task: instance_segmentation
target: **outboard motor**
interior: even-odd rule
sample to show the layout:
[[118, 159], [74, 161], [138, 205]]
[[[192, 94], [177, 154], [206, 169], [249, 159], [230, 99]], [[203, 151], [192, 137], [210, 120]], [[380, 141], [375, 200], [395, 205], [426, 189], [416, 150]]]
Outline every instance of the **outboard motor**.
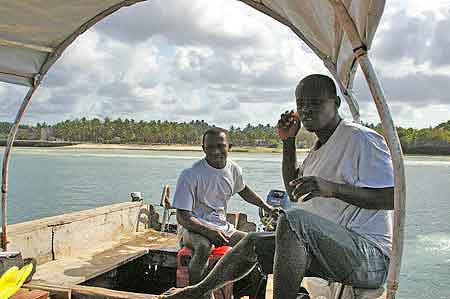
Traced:
[[[266, 201], [271, 206], [280, 208], [286, 210], [290, 208], [291, 204], [288, 195], [286, 191], [273, 189], [269, 191], [267, 196]], [[264, 210], [260, 208], [259, 213], [261, 224], [262, 230], [266, 231], [270, 231], [275, 229], [275, 224], [268, 216], [264, 211]]]

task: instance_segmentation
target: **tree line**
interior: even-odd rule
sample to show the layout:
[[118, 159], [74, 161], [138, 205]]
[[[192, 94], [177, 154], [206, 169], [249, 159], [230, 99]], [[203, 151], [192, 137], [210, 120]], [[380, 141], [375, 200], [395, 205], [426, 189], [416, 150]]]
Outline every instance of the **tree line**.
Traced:
[[[55, 140], [77, 142], [100, 143], [112, 143], [165, 144], [182, 144], [197, 145], [201, 144], [204, 131], [213, 126], [202, 120], [193, 120], [189, 122], [176, 122], [155, 120], [149, 121], [136, 121], [132, 119], [112, 119], [108, 118], [102, 119], [95, 118], [91, 119], [82, 118], [73, 120], [67, 120], [51, 125], [45, 123], [38, 123], [33, 126], [21, 125], [17, 139], [36, 139], [36, 135], [41, 136], [39, 132], [45, 129], [51, 131], [45, 135], [50, 136]], [[435, 127], [420, 129], [397, 127], [398, 133], [403, 149], [407, 153], [425, 153], [450, 154], [450, 120]], [[268, 124], [261, 124], [255, 125], [249, 124], [243, 128], [232, 126], [228, 129], [230, 140], [234, 145], [245, 146], [261, 146], [277, 147], [282, 146], [277, 136], [275, 126]], [[302, 128], [297, 139], [298, 148], [310, 148], [315, 142], [315, 135], [306, 131]], [[6, 139], [12, 124], [7, 122], [0, 122], [0, 139]], [[383, 135], [381, 124], [362, 123], [364, 125], [373, 129]]]
[[[40, 129], [51, 129], [55, 140], [88, 143], [120, 143], [127, 144], [131, 143], [144, 144], [178, 144], [201, 145], [203, 133], [209, 128], [214, 126], [202, 120], [193, 120], [189, 122], [176, 122], [155, 120], [149, 121], [136, 121], [133, 119], [124, 119], [118, 118], [113, 120], [109, 118], [101, 119], [96, 118], [92, 119], [82, 118], [81, 119], [67, 120], [51, 125], [45, 123], [38, 123], [33, 126], [21, 125], [16, 138], [24, 140], [36, 139], [36, 135], [41, 136]], [[263, 125], [262, 124], [254, 125], [249, 124], [244, 127], [231, 126], [227, 128], [230, 140], [234, 145], [243, 146], [265, 146], [276, 147], [280, 145], [276, 132], [275, 127], [269, 124]], [[314, 143], [315, 139], [314, 135], [302, 129], [299, 134], [298, 143], [299, 147], [308, 148]], [[5, 122], [0, 122], [0, 139], [6, 139], [7, 135], [12, 124]]]
[[[419, 129], [397, 127], [397, 130], [401, 145], [404, 152], [410, 154], [427, 154], [450, 155], [450, 120], [449, 120], [434, 127]], [[381, 124], [374, 125], [374, 124], [363, 123], [363, 125], [373, 129], [382, 135], [384, 134]]]

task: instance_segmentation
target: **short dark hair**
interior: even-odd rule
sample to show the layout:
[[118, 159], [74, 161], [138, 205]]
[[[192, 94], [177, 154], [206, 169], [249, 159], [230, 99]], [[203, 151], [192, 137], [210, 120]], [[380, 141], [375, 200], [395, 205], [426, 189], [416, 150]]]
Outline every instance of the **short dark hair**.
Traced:
[[205, 139], [206, 135], [211, 134], [216, 136], [222, 133], [224, 133], [227, 137], [228, 139], [228, 131], [225, 129], [218, 127], [212, 127], [205, 131], [202, 138], [202, 144], [204, 144]]
[[306, 96], [309, 97], [314, 97], [327, 96], [334, 99], [337, 95], [336, 90], [336, 86], [333, 80], [329, 77], [325, 75], [317, 74], [312, 74], [302, 79], [297, 86], [295, 93], [296, 97], [300, 97], [301, 98]]

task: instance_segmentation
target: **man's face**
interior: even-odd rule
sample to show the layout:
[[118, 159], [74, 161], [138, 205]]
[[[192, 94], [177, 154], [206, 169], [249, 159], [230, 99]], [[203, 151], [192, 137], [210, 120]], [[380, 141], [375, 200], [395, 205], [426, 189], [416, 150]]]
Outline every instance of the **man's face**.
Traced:
[[230, 146], [229, 145], [226, 134], [222, 132], [218, 134], [207, 134], [204, 139], [203, 150], [206, 155], [206, 159], [211, 166], [215, 168], [221, 168], [225, 167]]
[[326, 128], [329, 123], [335, 118], [337, 113], [337, 109], [336, 98], [330, 98], [326, 96], [319, 96], [317, 97], [297, 97], [296, 101], [298, 113], [299, 113], [301, 122], [306, 129], [311, 132], [315, 132]]

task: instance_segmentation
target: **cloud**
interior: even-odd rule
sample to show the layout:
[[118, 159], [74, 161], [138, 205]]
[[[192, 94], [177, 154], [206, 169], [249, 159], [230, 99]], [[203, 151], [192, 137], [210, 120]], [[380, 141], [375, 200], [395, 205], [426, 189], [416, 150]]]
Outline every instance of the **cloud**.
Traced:
[[[181, 121], [200, 119], [226, 127], [231, 125], [242, 126], [248, 123], [275, 123], [281, 111], [294, 108], [293, 91], [299, 79], [311, 73], [327, 73], [322, 63], [288, 28], [238, 1], [212, 0], [181, 1], [177, 0], [152, 0], [122, 9], [98, 24], [77, 39], [49, 72], [26, 114], [25, 122], [54, 122], [77, 117], [117, 117], [149, 120], [154, 119]], [[446, 33], [450, 27], [449, 5], [425, 5], [419, 0], [389, 2], [373, 45], [372, 57], [389, 101], [396, 122], [420, 127], [434, 125], [447, 119], [450, 114], [450, 65], [447, 55], [450, 39]], [[1, 84], [0, 91], [0, 119], [12, 121], [26, 89]], [[361, 114], [366, 121], [377, 122], [378, 118], [366, 84], [359, 71], [355, 83], [355, 91], [361, 104]], [[342, 113], [348, 117], [348, 108], [342, 107]]]
[[450, 18], [448, 19], [441, 20], [436, 23], [436, 27], [433, 34], [429, 48], [431, 53], [431, 60], [432, 66], [439, 67], [444, 66], [450, 66], [450, 63], [448, 55], [450, 47], [450, 35], [448, 31], [450, 30]]
[[[253, 36], [245, 33], [246, 22], [241, 20], [250, 14], [248, 9], [240, 11], [235, 8], [241, 8], [245, 5], [237, 2], [230, 6], [227, 1], [190, 1], [168, 0], [154, 0], [148, 2], [137, 4], [132, 7], [122, 9], [115, 13], [113, 17], [107, 18], [97, 25], [95, 29], [109, 36], [127, 43], [137, 43], [145, 41], [154, 36], [162, 36], [171, 43], [179, 46], [188, 45], [207, 45], [212, 43], [220, 47], [227, 48], [244, 46], [257, 40]], [[240, 19], [237, 23], [235, 19]]]

